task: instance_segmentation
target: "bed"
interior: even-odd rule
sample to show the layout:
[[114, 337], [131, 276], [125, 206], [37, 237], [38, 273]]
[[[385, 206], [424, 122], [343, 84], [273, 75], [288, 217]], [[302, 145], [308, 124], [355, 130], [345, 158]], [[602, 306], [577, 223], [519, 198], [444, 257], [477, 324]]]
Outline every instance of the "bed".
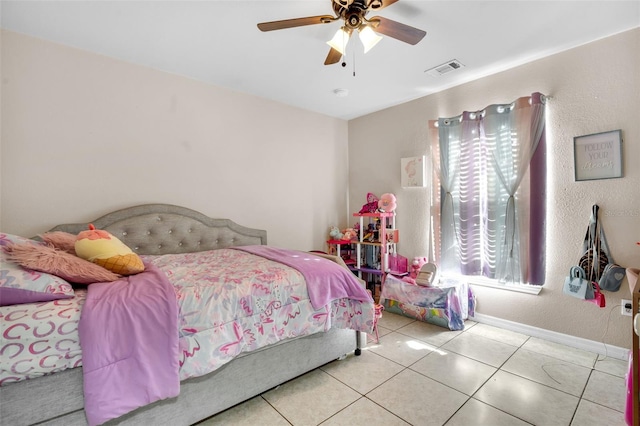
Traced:
[[[300, 337], [286, 338], [255, 350], [241, 353], [209, 373], [180, 380], [178, 396], [151, 403], [108, 422], [107, 424], [160, 424], [187, 425], [195, 423], [262, 393], [278, 385], [352, 352], [358, 356], [367, 334], [351, 329], [325, 327], [329, 330]], [[110, 232], [147, 261], [164, 258], [167, 254], [188, 256], [193, 253], [210, 252], [221, 253], [235, 247], [234, 253], [247, 246], [265, 246], [267, 242], [266, 231], [243, 227], [227, 219], [214, 219], [187, 208], [163, 204], [148, 204], [123, 209], [103, 216], [91, 222], [96, 228]], [[44, 424], [87, 425], [84, 409], [83, 376], [80, 354], [68, 352], [76, 368], [70, 368], [40, 377], [8, 383], [0, 387], [0, 421], [2, 425]], [[362, 300], [358, 306], [361, 323], [369, 330], [373, 323], [373, 304]], [[60, 231], [76, 234], [88, 228], [88, 222], [55, 226], [51, 231]], [[86, 294], [80, 289], [72, 301], [82, 306]], [[344, 302], [337, 301], [335, 306], [326, 308], [333, 316], [337, 305]], [[322, 256], [340, 264], [342, 259], [331, 256]], [[341, 312], [346, 317], [355, 315]]]

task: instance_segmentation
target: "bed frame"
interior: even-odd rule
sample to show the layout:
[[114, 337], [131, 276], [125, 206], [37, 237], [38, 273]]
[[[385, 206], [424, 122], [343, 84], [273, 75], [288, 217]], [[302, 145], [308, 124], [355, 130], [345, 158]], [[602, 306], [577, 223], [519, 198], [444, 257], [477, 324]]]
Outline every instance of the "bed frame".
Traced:
[[[181, 382], [180, 396], [148, 405], [111, 421], [107, 425], [123, 424], [144, 425], [157, 424], [190, 425], [260, 394], [276, 386], [354, 351], [360, 353], [360, 333], [352, 330], [332, 329], [328, 332], [282, 342], [254, 352], [243, 354], [214, 372]], [[226, 219], [213, 219], [193, 210], [177, 206], [162, 204], [148, 204], [119, 210], [92, 221], [97, 229], [105, 229], [117, 237], [139, 254], [160, 254], [194, 252], [243, 245], [267, 244], [267, 231], [247, 228]], [[0, 388], [0, 424], [13, 426], [40, 423], [51, 425], [87, 425], [83, 408], [82, 371], [80, 367], [38, 378], [10, 384]], [[88, 223], [58, 225], [50, 231], [63, 231], [76, 234], [87, 229]]]

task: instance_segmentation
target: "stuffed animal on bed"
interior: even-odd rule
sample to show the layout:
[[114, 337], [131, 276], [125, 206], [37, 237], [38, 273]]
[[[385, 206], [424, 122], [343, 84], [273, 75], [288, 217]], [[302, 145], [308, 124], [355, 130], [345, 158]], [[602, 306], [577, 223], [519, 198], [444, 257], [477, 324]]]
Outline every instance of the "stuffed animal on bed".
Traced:
[[117, 274], [124, 275], [132, 275], [144, 271], [145, 267], [140, 257], [136, 254], [127, 246], [108, 232], [103, 230], [97, 230], [91, 223], [88, 230], [80, 232], [76, 238], [75, 247], [76, 255], [81, 258], [90, 261], [103, 267]]

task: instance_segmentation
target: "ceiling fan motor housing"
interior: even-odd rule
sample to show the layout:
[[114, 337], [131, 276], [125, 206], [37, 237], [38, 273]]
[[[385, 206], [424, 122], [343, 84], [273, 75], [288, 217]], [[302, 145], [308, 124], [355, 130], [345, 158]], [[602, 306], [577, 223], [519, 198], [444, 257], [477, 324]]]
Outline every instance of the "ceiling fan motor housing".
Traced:
[[335, 3], [340, 6], [346, 8], [348, 8], [351, 3], [353, 3], [354, 0], [334, 0]]
[[359, 13], [352, 13], [345, 18], [346, 25], [350, 28], [355, 29], [359, 28], [362, 22], [362, 18]]
[[[368, 13], [369, 2], [366, 0], [334, 0], [333, 8], [336, 15], [343, 19], [347, 28], [352, 29], [358, 29], [363, 24], [365, 15]], [[342, 3], [349, 3], [346, 6]]]

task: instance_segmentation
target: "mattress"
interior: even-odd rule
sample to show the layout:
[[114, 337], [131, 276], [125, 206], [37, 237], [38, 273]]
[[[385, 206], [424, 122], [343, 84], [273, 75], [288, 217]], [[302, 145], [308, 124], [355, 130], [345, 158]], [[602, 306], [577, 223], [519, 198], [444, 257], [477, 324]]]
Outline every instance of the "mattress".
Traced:
[[[288, 339], [325, 331], [333, 327], [370, 332], [373, 326], [374, 311], [373, 304], [347, 299], [338, 299], [317, 310], [311, 306], [304, 278], [296, 269], [252, 254], [232, 249], [221, 249], [203, 252], [142, 257], [162, 270], [173, 284], [179, 307], [180, 380], [200, 376], [220, 367], [239, 355]], [[75, 298], [49, 302], [0, 307], [2, 341], [0, 341], [0, 384], [33, 378], [80, 366], [82, 354], [78, 336], [78, 325], [87, 290], [75, 289]]]

